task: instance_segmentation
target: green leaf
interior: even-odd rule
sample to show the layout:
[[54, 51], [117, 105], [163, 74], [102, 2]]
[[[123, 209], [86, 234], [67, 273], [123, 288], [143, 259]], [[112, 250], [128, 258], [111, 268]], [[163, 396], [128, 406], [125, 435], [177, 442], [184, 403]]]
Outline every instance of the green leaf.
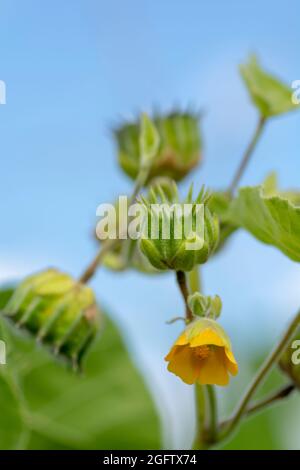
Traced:
[[247, 64], [241, 66], [240, 69], [241, 74], [247, 87], [251, 98], [256, 107], [258, 108], [262, 116], [266, 118], [282, 114], [299, 108], [299, 105], [293, 103], [292, 98], [293, 93], [292, 89], [273, 76], [265, 72], [260, 66], [255, 56], [251, 56]]
[[[1, 408], [0, 440], [0, 449], [21, 449], [24, 439], [27, 433], [22, 414], [22, 409], [15, 392], [14, 387], [11, 383], [8, 378], [4, 378], [1, 373], [0, 378], [0, 386]], [[0, 369], [4, 369], [4, 365], [0, 365]]]
[[220, 252], [224, 247], [231, 236], [238, 228], [238, 226], [230, 221], [228, 217], [228, 211], [230, 206], [231, 200], [231, 196], [225, 191], [217, 191], [212, 193], [208, 203], [209, 209], [218, 216], [220, 228], [220, 237], [218, 245], [214, 253], [214, 255]]
[[238, 196], [231, 204], [229, 216], [233, 223], [240, 225], [251, 233], [258, 239], [263, 242], [274, 246], [278, 248], [292, 260], [300, 262], [300, 206], [295, 205], [292, 201], [287, 198], [287, 193], [275, 193], [274, 188], [271, 191], [270, 186], [266, 189], [261, 185], [256, 187], [247, 187], [240, 189]]
[[[53, 360], [51, 355], [31, 338], [20, 333], [7, 319], [1, 318], [0, 338], [6, 341], [7, 348], [7, 364], [0, 366], [0, 396], [1, 408], [0, 433], [0, 449], [156, 449], [161, 447], [159, 421], [154, 405], [141, 377], [132, 363], [116, 326], [106, 317], [104, 330], [95, 341], [85, 361], [82, 374], [74, 374], [67, 365]], [[8, 291], [0, 292], [0, 306], [7, 301]]]
[[141, 168], [148, 168], [152, 166], [153, 161], [157, 154], [159, 148], [160, 140], [158, 132], [155, 126], [148, 116], [144, 113], [141, 118], [140, 144], [141, 162]]

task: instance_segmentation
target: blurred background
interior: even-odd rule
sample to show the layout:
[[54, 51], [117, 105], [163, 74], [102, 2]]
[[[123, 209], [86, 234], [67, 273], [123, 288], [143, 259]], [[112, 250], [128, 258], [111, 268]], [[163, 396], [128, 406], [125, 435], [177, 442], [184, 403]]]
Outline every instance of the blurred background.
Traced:
[[[96, 207], [103, 202], [109, 202], [130, 191], [131, 183], [118, 167], [111, 129], [125, 119], [135, 117], [139, 111], [151, 112], [155, 105], [165, 112], [176, 106], [184, 108], [190, 104], [203, 111], [202, 129], [204, 144], [203, 163], [181, 186], [183, 193], [192, 179], [198, 187], [203, 183], [216, 190], [228, 185], [256, 124], [256, 112], [250, 103], [238, 72], [238, 66], [252, 51], [258, 54], [264, 66], [289, 83], [300, 78], [298, 1], [288, 0], [284, 2], [260, 1], [147, 1], [55, 0], [44, 2], [33, 0], [1, 0], [0, 58], [0, 79], [6, 82], [7, 104], [0, 107], [1, 145], [1, 174], [0, 197], [1, 224], [0, 243], [0, 281], [4, 282], [16, 279], [47, 266], [56, 266], [78, 276], [97, 250], [92, 235], [96, 222]], [[223, 412], [228, 410], [249, 379], [252, 370], [276, 340], [281, 330], [299, 307], [300, 268], [274, 248], [264, 246], [242, 230], [231, 239], [225, 251], [202, 268], [203, 284], [207, 294], [219, 294], [223, 300], [222, 323], [229, 332], [240, 367], [240, 374], [233, 380], [229, 389], [221, 390]], [[193, 391], [166, 371], [163, 358], [180, 330], [181, 324], [165, 325], [166, 320], [182, 314], [182, 303], [171, 273], [154, 278], [136, 273], [115, 274], [102, 269], [93, 281], [100, 303], [120, 325], [133, 359], [146, 378], [162, 416], [166, 447], [183, 448], [189, 446], [193, 433]], [[299, 133], [300, 113], [285, 116], [271, 121], [241, 184], [259, 184], [272, 169], [279, 173], [282, 188], [300, 187]], [[239, 437], [229, 445], [234, 448], [300, 448], [300, 399], [296, 396], [290, 401], [245, 424]]]

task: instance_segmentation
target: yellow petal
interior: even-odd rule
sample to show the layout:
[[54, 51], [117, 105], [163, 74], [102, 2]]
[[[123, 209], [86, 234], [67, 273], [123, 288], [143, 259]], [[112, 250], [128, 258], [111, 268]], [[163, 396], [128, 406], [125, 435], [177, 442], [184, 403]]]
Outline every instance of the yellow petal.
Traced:
[[180, 346], [174, 345], [171, 349], [170, 351], [164, 359], [166, 360], [164, 361], [171, 361], [176, 352], [179, 347]]
[[229, 381], [229, 377], [226, 366], [225, 361], [225, 357], [223, 348], [216, 347], [207, 358], [202, 361], [199, 365], [198, 380], [201, 384], [214, 384], [218, 385], [223, 386], [227, 385]]
[[181, 378], [186, 384], [191, 384], [195, 383], [197, 376], [197, 359], [194, 355], [191, 349], [187, 346], [180, 346], [176, 348], [176, 349], [170, 361], [168, 366], [168, 370]]
[[173, 357], [176, 352], [177, 348], [183, 346], [187, 344], [188, 342], [185, 332], [183, 332], [178, 338], [168, 354], [165, 358], [166, 361], [170, 361]]
[[225, 345], [223, 340], [217, 333], [214, 329], [210, 328], [205, 328], [204, 330], [200, 331], [200, 332], [197, 336], [193, 337], [190, 341], [190, 345], [191, 347], [195, 347], [205, 345], [213, 345], [221, 347]]
[[238, 372], [238, 365], [232, 351], [227, 348], [225, 348], [226, 362], [227, 369], [228, 369], [231, 374], [235, 376]]
[[184, 345], [188, 344], [189, 341], [188, 340], [187, 336], [185, 332], [183, 332], [178, 338], [175, 343], [175, 345], [181, 346]]

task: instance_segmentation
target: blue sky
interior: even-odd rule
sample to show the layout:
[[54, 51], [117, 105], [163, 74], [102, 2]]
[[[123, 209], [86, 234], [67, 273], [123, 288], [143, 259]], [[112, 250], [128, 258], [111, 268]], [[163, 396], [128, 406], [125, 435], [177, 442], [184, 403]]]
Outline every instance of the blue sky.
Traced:
[[[53, 0], [41, 2], [36, 0], [0, 0], [1, 21], [0, 38], [0, 77], [7, 85], [7, 104], [0, 107], [1, 145], [1, 171], [0, 200], [1, 222], [0, 251], [0, 279], [9, 280], [49, 265], [54, 265], [78, 275], [96, 250], [90, 233], [96, 222], [95, 210], [99, 203], [108, 202], [130, 190], [130, 182], [117, 167], [115, 151], [110, 132], [111, 126], [141, 110], [150, 111], [156, 103], [165, 111], [177, 104], [184, 107], [190, 103], [203, 110], [204, 163], [193, 176], [196, 184], [219, 188], [228, 184], [255, 125], [256, 113], [250, 103], [238, 74], [238, 65], [252, 52], [256, 52], [266, 67], [290, 83], [300, 77], [299, 45], [300, 41], [298, 2], [247, 1], [140, 1]], [[242, 232], [235, 236], [227, 250], [202, 270], [206, 292], [220, 294], [224, 304], [223, 320], [237, 349], [249, 351], [262, 343], [266, 331], [271, 342], [299, 305], [300, 268], [274, 249], [266, 247]], [[181, 313], [181, 301], [171, 275], [154, 278], [135, 275], [116, 275], [102, 271], [93, 282], [100, 299], [122, 325], [135, 355], [149, 371], [152, 386], [160, 390], [162, 399], [171, 403], [169, 411], [175, 423], [181, 413], [191, 417], [191, 408], [175, 412], [174, 404], [179, 396], [190, 397], [190, 391], [175, 378], [166, 373], [162, 357], [178, 332], [179, 326], [166, 327], [164, 321]], [[300, 115], [293, 114], [270, 122], [242, 184], [259, 183], [271, 169], [279, 172], [282, 187], [298, 187], [300, 170], [299, 145]], [[175, 429], [175, 439], [182, 439]], [[262, 334], [257, 334], [257, 323]]]

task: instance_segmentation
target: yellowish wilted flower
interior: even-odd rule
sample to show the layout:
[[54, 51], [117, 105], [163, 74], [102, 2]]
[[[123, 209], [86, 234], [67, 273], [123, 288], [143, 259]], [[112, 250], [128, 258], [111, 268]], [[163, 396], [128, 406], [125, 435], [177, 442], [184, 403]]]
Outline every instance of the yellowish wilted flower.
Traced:
[[178, 376], [187, 384], [192, 384], [197, 382], [201, 384], [214, 384], [224, 386], [228, 384], [229, 380], [229, 373], [235, 376], [238, 372], [238, 365], [232, 352], [229, 338], [221, 326], [215, 320], [208, 318], [199, 318], [190, 323], [184, 331], [179, 337], [164, 360], [169, 361], [168, 370]]

